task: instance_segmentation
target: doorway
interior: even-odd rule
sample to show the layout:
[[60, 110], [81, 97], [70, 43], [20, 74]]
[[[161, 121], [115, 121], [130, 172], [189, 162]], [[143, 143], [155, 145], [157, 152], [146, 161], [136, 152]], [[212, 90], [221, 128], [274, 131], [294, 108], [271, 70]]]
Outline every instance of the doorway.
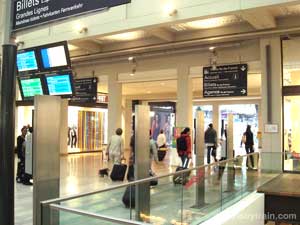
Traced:
[[299, 118], [300, 112], [300, 95], [296, 95], [294, 96], [285, 96], [284, 99], [284, 156], [285, 154], [284, 161], [284, 170], [291, 172], [300, 172], [300, 116]]

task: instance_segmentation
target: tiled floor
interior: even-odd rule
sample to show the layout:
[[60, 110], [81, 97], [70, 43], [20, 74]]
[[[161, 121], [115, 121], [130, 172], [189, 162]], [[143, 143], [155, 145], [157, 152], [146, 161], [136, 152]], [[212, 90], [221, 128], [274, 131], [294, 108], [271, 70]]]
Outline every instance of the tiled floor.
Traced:
[[[206, 206], [200, 209], [194, 208], [190, 208], [195, 204], [196, 184], [187, 189], [179, 185], [174, 187], [171, 177], [164, 178], [159, 181], [159, 185], [151, 189], [151, 222], [158, 224], [171, 224], [182, 219], [189, 224], [198, 224], [194, 221], [200, 222], [204, 217], [218, 212], [227, 205], [241, 198], [251, 190], [245, 189], [246, 183], [248, 187], [257, 186], [257, 177], [260, 176], [260, 182], [269, 179], [273, 175], [261, 174], [256, 171], [248, 171], [239, 169], [226, 171], [223, 175], [223, 179], [220, 179], [218, 167], [205, 170], [206, 177], [205, 182], [206, 187], [205, 198]], [[119, 185], [121, 182], [111, 182], [109, 178], [100, 178], [97, 173], [102, 166], [101, 153], [78, 155], [72, 155], [61, 158], [61, 197], [72, 195], [84, 192], [102, 189], [115, 185]], [[125, 209], [121, 201], [124, 191], [124, 187], [107, 193], [103, 193], [69, 201], [62, 203], [62, 205], [98, 214], [126, 219], [134, 218], [134, 210]], [[32, 225], [32, 187], [16, 184], [16, 225]], [[98, 220], [85, 218], [67, 213], [61, 213], [60, 216], [61, 225], [102, 224], [107, 224], [112, 225], [112, 223], [100, 222]], [[170, 163], [174, 164], [174, 157], [167, 156], [165, 161], [154, 166], [154, 170], [157, 175], [167, 174], [174, 171], [175, 167], [168, 166]], [[231, 174], [233, 179], [227, 179], [227, 174]], [[181, 202], [182, 196], [184, 200]], [[182, 209], [184, 213], [181, 215]]]

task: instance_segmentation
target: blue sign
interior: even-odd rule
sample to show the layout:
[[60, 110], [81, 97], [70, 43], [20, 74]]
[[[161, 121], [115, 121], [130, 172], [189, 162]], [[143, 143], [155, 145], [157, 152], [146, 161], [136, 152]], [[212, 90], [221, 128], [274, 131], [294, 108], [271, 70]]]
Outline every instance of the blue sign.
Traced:
[[14, 17], [13, 28], [15, 30], [50, 22], [56, 20], [77, 15], [83, 14], [88, 12], [97, 11], [123, 4], [131, 3], [131, 0], [14, 0]]

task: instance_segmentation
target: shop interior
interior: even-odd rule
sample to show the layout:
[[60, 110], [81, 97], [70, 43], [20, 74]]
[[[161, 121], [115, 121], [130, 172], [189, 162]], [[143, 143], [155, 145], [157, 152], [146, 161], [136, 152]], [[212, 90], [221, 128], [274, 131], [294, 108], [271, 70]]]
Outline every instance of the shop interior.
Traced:
[[[300, 49], [299, 38], [294, 38], [289, 40], [285, 40], [282, 42], [283, 50], [283, 96], [284, 94], [283, 101], [284, 129], [283, 133], [284, 137], [283, 140], [285, 156], [284, 169], [287, 171], [300, 171], [300, 142], [299, 138], [300, 132], [300, 123], [299, 119], [300, 107], [300, 93], [298, 87], [300, 84], [300, 70], [299, 53], [296, 49]], [[291, 88], [295, 90], [290, 91]]]

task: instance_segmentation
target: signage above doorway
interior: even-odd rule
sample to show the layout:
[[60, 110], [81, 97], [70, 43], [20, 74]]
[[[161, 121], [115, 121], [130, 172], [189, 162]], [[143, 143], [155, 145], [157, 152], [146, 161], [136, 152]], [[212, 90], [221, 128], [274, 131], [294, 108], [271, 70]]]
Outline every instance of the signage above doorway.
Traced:
[[75, 79], [74, 83], [75, 91], [75, 95], [72, 99], [72, 102], [91, 103], [96, 103], [97, 101], [97, 91], [98, 79], [95, 77], [91, 78], [87, 78], [79, 79]]
[[65, 18], [83, 14], [85, 13], [103, 10], [115, 6], [130, 3], [132, 0], [14, 0], [13, 29], [15, 30], [25, 28], [38, 25]]
[[248, 64], [237, 64], [235, 65], [227, 65], [217, 66], [216, 68], [210, 67], [203, 67], [203, 97], [220, 97], [243, 96], [247, 96], [247, 84]]

